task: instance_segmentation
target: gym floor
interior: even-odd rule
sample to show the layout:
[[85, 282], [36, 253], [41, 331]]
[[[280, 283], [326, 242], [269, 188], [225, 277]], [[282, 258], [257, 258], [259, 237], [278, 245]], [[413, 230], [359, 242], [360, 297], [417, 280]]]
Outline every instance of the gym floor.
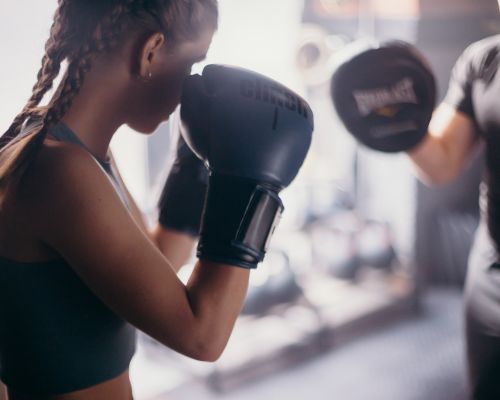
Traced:
[[284, 398], [288, 400], [319, 399], [364, 400], [467, 400], [463, 332], [462, 299], [460, 291], [451, 289], [431, 289], [423, 296], [421, 312], [389, 324], [301, 365], [229, 392], [217, 393], [210, 391], [202, 381], [194, 379], [166, 392], [162, 395], [137, 399], [142, 400], [192, 400], [233, 399], [244, 400]]

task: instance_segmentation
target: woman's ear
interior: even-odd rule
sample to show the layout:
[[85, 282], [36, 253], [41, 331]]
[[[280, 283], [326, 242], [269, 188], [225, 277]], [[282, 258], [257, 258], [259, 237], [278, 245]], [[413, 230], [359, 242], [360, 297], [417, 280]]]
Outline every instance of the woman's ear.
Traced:
[[138, 53], [139, 59], [138, 72], [139, 78], [147, 80], [147, 79], [151, 78], [154, 67], [153, 66], [155, 62], [160, 56], [160, 51], [165, 44], [165, 36], [161, 33], [157, 32], [147, 36], [145, 40], [144, 39]]

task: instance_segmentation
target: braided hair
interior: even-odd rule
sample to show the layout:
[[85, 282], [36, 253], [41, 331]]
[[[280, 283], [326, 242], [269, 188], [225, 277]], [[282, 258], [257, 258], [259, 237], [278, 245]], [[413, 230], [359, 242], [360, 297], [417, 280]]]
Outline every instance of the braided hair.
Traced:
[[[96, 55], [113, 49], [131, 28], [137, 27], [153, 32], [161, 32], [174, 44], [182, 40], [195, 39], [205, 25], [208, 16], [215, 29], [218, 15], [217, 0], [58, 0], [58, 4], [50, 30], [50, 35], [45, 45], [45, 51], [31, 96], [26, 104], [0, 139], [0, 203], [4, 199], [7, 192], [18, 184], [42, 145], [47, 134], [54, 125], [58, 123], [71, 106], [81, 87]], [[47, 92], [51, 89], [64, 61], [68, 64], [62, 80], [52, 98], [46, 106], [39, 105]]]

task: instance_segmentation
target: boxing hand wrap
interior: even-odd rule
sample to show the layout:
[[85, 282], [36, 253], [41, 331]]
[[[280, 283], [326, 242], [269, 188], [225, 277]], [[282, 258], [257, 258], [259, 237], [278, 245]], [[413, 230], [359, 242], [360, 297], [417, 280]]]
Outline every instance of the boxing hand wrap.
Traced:
[[210, 177], [200, 241], [198, 245], [197, 256], [201, 259], [205, 259], [246, 268], [256, 268], [258, 263], [263, 260], [271, 237], [278, 222], [284, 207], [277, 193], [278, 189], [271, 185], [261, 184], [249, 179], [212, 173]]

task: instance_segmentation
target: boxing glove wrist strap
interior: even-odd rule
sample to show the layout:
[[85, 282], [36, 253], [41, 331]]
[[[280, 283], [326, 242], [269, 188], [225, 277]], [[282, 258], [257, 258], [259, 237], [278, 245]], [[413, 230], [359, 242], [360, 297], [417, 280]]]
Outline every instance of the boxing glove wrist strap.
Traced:
[[213, 174], [210, 178], [200, 240], [197, 253], [199, 258], [247, 268], [256, 268], [258, 263], [263, 260], [272, 235], [284, 208], [275, 188], [269, 187], [248, 179]]

